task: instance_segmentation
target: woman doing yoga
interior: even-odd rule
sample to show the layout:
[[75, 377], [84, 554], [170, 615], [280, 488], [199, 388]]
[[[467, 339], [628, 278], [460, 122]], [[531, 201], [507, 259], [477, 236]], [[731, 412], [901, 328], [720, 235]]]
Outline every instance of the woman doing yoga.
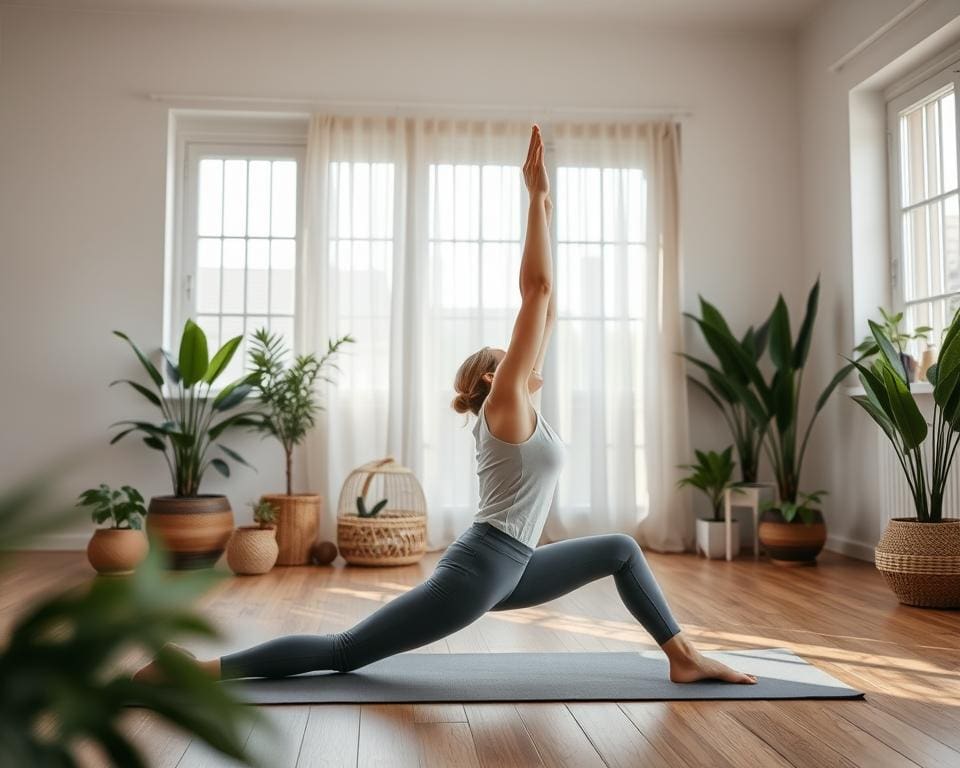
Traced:
[[[612, 576], [624, 605], [661, 646], [669, 661], [671, 681], [679, 683], [710, 679], [749, 684], [757, 680], [701, 655], [682, 634], [635, 539], [621, 533], [584, 537], [536, 547], [553, 498], [564, 455], [562, 441], [534, 408], [530, 395], [543, 385], [539, 373], [553, 328], [555, 307], [548, 223], [552, 208], [540, 129], [534, 125], [523, 173], [530, 197], [527, 231], [519, 278], [522, 301], [508, 350], [484, 348], [467, 358], [456, 374], [454, 408], [460, 413], [473, 412], [481, 505], [474, 524], [446, 550], [428, 581], [399, 596], [350, 629], [335, 634], [286, 636], [210, 661], [195, 661], [207, 672], [222, 679], [253, 677], [281, 677], [314, 671], [349, 672], [383, 658], [429, 644], [467, 626], [486, 613], [542, 604], [603, 577]], [[141, 669], [141, 676], [157, 674], [153, 664]]]

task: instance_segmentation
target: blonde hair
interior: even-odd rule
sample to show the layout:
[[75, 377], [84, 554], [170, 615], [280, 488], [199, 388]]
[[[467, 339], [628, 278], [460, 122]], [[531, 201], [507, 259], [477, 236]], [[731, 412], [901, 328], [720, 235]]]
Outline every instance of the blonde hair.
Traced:
[[450, 404], [456, 412], [463, 414], [469, 412], [477, 415], [480, 408], [490, 391], [490, 384], [483, 378], [483, 374], [494, 372], [498, 364], [498, 360], [491, 347], [485, 347], [466, 358], [457, 371], [454, 382], [454, 388], [457, 394]]

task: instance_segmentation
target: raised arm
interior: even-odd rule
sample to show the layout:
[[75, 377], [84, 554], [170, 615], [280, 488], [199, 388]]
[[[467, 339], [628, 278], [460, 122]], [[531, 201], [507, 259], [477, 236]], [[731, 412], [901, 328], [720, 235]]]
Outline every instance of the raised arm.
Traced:
[[534, 125], [523, 172], [530, 199], [526, 237], [520, 269], [521, 306], [505, 356], [497, 368], [486, 407], [488, 426], [496, 437], [511, 442], [520, 442], [528, 438], [534, 429], [536, 416], [530, 401], [530, 379], [542, 350], [552, 292], [553, 277], [547, 212], [549, 189], [549, 181], [543, 161], [544, 149], [539, 127]]

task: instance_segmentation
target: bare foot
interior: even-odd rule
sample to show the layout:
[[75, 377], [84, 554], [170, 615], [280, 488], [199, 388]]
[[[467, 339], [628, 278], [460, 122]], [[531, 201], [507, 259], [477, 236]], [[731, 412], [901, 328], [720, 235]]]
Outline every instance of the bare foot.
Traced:
[[[155, 659], [134, 672], [132, 679], [137, 682], [150, 682], [155, 683], [164, 681], [163, 672]], [[182, 647], [173, 643], [167, 643], [164, 647], [165, 651], [179, 655], [193, 663], [201, 670], [210, 673], [215, 672], [210, 666], [215, 662], [200, 662], [193, 653]]]
[[670, 680], [675, 683], [688, 683], [703, 680], [715, 680], [737, 684], [756, 684], [757, 677], [737, 671], [720, 662], [697, 653], [695, 657], [670, 663]]
[[755, 676], [740, 672], [720, 662], [705, 656], [696, 649], [679, 633], [662, 646], [670, 662], [669, 679], [675, 683], [688, 683], [704, 680], [716, 680], [736, 684], [754, 684], [758, 681]]

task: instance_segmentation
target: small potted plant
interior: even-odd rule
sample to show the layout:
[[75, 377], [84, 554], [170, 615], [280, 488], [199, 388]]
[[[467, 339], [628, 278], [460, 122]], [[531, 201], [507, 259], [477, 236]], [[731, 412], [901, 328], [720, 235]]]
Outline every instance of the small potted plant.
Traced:
[[128, 420], [113, 425], [123, 428], [111, 439], [111, 445], [133, 433], [141, 433], [145, 445], [163, 455], [171, 477], [173, 495], [152, 497], [145, 522], [147, 530], [162, 540], [175, 569], [210, 567], [220, 558], [233, 529], [233, 514], [226, 496], [200, 494], [200, 484], [207, 470], [212, 468], [225, 477], [231, 475], [227, 459], [249, 466], [239, 454], [219, 441], [225, 432], [237, 427], [254, 425], [260, 417], [254, 410], [246, 410], [226, 415], [244, 402], [252, 388], [246, 377], [228, 384], [215, 393], [211, 391], [215, 383], [227, 368], [242, 339], [240, 335], [229, 340], [210, 359], [205, 333], [189, 319], [183, 330], [177, 359], [164, 352], [167, 382], [153, 363], [126, 335], [118, 331], [113, 332], [128, 343], [150, 379], [150, 387], [127, 378], [113, 382], [127, 384], [159, 411], [159, 421]]
[[276, 509], [271, 503], [263, 500], [249, 504], [253, 511], [253, 518], [256, 525], [242, 526], [235, 530], [228, 543], [226, 552], [227, 564], [236, 575], [257, 575], [269, 572], [277, 562], [279, 550], [277, 545], [275, 524], [277, 517]]
[[853, 396], [853, 400], [865, 410], [887, 436], [904, 471], [915, 509], [915, 517], [890, 519], [875, 550], [875, 564], [901, 603], [923, 607], [960, 608], [960, 519], [945, 516], [944, 504], [948, 480], [960, 439], [960, 314], [956, 314], [948, 327], [937, 361], [927, 372], [927, 378], [933, 387], [933, 407], [928, 419], [914, 398], [899, 350], [889, 339], [884, 328], [871, 321], [869, 325], [879, 352], [871, 365], [855, 362], [865, 394]]
[[[732, 445], [721, 452], [695, 450], [697, 463], [683, 466], [680, 468], [690, 470], [690, 474], [678, 481], [678, 487], [691, 487], [701, 491], [709, 499], [713, 517], [696, 519], [696, 551], [703, 554], [709, 559], [717, 559], [725, 557], [725, 536], [723, 510], [724, 496], [726, 491], [737, 486], [732, 480], [735, 464], [732, 458]], [[738, 556], [740, 548], [739, 523], [735, 519], [732, 523], [732, 556]]]
[[89, 509], [93, 523], [101, 525], [109, 521], [110, 525], [96, 531], [88, 544], [87, 555], [91, 565], [100, 575], [129, 575], [148, 554], [148, 542], [141, 528], [146, 511], [143, 498], [137, 490], [127, 485], [116, 491], [104, 483], [98, 487], [84, 491], [79, 497], [77, 507]]
[[310, 562], [311, 550], [317, 536], [322, 500], [316, 493], [294, 494], [292, 478], [293, 451], [313, 426], [317, 412], [321, 410], [315, 385], [317, 378], [332, 383], [332, 378], [324, 374], [326, 368], [335, 368], [334, 358], [344, 345], [353, 341], [349, 334], [329, 343], [326, 353], [318, 359], [314, 354], [296, 356], [288, 365], [289, 352], [280, 336], [261, 328], [253, 334], [249, 356], [251, 370], [250, 379], [261, 408], [262, 419], [255, 426], [261, 432], [276, 438], [282, 446], [285, 460], [286, 494], [264, 494], [263, 499], [277, 509], [277, 541], [279, 549], [278, 565], [303, 565]]
[[[934, 329], [929, 326], [916, 326], [911, 333], [901, 329], [899, 325], [903, 322], [904, 312], [893, 313], [887, 311], [882, 307], [878, 307], [883, 322], [876, 324], [883, 334], [895, 347], [900, 357], [902, 366], [909, 383], [924, 379], [927, 370], [933, 362], [933, 349], [930, 344], [929, 335]], [[874, 338], [871, 334], [865, 338], [854, 350], [865, 357], [872, 357], [880, 351]], [[920, 363], [910, 352], [908, 345], [912, 341], [922, 342], [925, 346]]]

